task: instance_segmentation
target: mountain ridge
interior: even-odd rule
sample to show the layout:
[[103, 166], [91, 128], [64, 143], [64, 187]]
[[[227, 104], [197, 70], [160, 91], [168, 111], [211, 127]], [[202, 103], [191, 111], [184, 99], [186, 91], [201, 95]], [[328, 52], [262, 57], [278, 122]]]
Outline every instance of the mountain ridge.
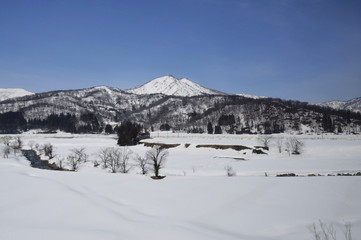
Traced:
[[[88, 88], [72, 90], [60, 90], [34, 94], [5, 100], [0, 102], [0, 133], [16, 133], [32, 129], [43, 129], [47, 131], [63, 130], [70, 132], [83, 133], [102, 132], [106, 125], [116, 126], [125, 121], [131, 121], [142, 125], [146, 131], [171, 129], [175, 131], [202, 133], [208, 131], [208, 126], [216, 132], [226, 132], [232, 134], [253, 133], [253, 134], [290, 132], [319, 133], [323, 132], [346, 133], [361, 133], [361, 117], [360, 112], [356, 113], [344, 110], [335, 110], [328, 107], [297, 101], [268, 98], [249, 95], [223, 94], [219, 92], [200, 87], [187, 79], [176, 79], [171, 76], [166, 76], [158, 82], [150, 81], [150, 93], [140, 94], [105, 86], [99, 86]], [[165, 85], [165, 93], [155, 86], [156, 82], [163, 88], [164, 80], [174, 84], [173, 88]]]
[[140, 95], [123, 91], [119, 89], [102, 86], [83, 89], [46, 92], [7, 100], [0, 102], [0, 133], [16, 133], [31, 129], [43, 129], [47, 131], [63, 130], [68, 132], [83, 133], [102, 132], [106, 125], [110, 124], [114, 127], [125, 121], [131, 121], [142, 125], [146, 131], [170, 129], [177, 131], [199, 133], [207, 132], [207, 125], [211, 124], [214, 128], [231, 134], [240, 133], [266, 134], [293, 131], [312, 132], [316, 133], [325, 132], [334, 132], [359, 133], [361, 129], [361, 115], [338, 110], [297, 101], [266, 98], [253, 98], [235, 95], [202, 95], [189, 97], [175, 96], [160, 94], [148, 94]]
[[361, 97], [357, 97], [349, 100], [344, 101], [338, 100], [329, 101], [317, 104], [317, 105], [327, 107], [338, 110], [349, 110], [355, 112], [361, 112]]

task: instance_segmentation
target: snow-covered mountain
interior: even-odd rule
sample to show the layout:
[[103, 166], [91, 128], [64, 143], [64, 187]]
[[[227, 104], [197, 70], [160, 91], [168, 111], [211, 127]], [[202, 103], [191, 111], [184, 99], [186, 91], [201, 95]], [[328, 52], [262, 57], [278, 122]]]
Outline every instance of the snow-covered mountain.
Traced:
[[206, 88], [199, 85], [185, 78], [178, 79], [170, 75], [166, 76], [160, 77], [138, 87], [127, 90], [125, 92], [141, 95], [150, 94], [154, 94], [158, 93], [170, 96], [177, 96], [188, 97], [206, 95], [224, 95], [224, 93]]
[[27, 91], [23, 89], [17, 89], [19, 88], [13, 89], [6, 89], [0, 88], [0, 101], [1, 101], [12, 98], [21, 97], [34, 94], [34, 93]]
[[360, 97], [345, 101], [331, 101], [318, 104], [318, 105], [323, 106], [324, 106], [339, 110], [348, 110], [356, 112], [361, 112], [361, 97]]
[[[147, 130], [164, 130], [171, 129], [178, 131], [200, 133], [208, 131], [208, 126], [212, 125], [214, 132], [243, 133], [278, 133], [288, 131], [335, 132], [357, 133], [361, 132], [361, 116], [354, 112], [348, 114], [344, 111], [337, 111], [317, 105], [304, 103], [296, 101], [266, 98], [247, 95], [230, 95], [204, 88], [186, 79], [177, 79], [171, 76], [165, 76], [154, 80], [140, 87], [126, 91], [110, 87], [102, 86], [83, 89], [45, 92], [16, 98], [11, 98], [0, 102], [0, 133], [15, 133], [31, 129], [58, 130], [81, 133], [100, 132], [104, 129], [106, 124], [116, 125], [121, 122], [130, 121], [140, 124]], [[359, 104], [361, 99], [350, 100], [348, 104]]]

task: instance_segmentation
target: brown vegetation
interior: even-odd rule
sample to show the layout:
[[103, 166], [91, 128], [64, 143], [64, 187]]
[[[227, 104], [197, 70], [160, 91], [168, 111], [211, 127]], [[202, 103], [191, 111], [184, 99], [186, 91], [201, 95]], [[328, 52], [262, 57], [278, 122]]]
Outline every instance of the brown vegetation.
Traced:
[[196, 148], [209, 148], [220, 149], [224, 150], [227, 149], [232, 149], [238, 151], [244, 150], [251, 149], [251, 148], [241, 145], [197, 145]]
[[171, 144], [157, 143], [153, 143], [143, 142], [143, 143], [145, 147], [149, 147], [160, 146], [158, 147], [167, 149], [171, 148], [174, 148], [180, 146], [180, 144]]

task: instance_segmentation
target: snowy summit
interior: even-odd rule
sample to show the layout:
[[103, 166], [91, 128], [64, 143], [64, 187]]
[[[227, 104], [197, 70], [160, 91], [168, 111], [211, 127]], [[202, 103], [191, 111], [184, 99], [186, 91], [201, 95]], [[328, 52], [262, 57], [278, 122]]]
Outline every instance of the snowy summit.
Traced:
[[141, 86], [127, 90], [127, 92], [137, 94], [153, 94], [160, 93], [165, 95], [180, 96], [187, 97], [203, 95], [223, 95], [224, 93], [206, 88], [199, 85], [185, 78], [178, 79], [170, 75], [167, 76], [159, 77]]
[[30, 95], [34, 94], [34, 93], [27, 91], [23, 89], [6, 89], [0, 88], [0, 101], [1, 101], [12, 98], [21, 97], [28, 95]]

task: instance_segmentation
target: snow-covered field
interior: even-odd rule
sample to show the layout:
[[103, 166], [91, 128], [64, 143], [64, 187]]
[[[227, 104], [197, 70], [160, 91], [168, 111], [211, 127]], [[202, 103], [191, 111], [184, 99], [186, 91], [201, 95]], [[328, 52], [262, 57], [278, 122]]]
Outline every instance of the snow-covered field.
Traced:
[[[72, 135], [63, 133], [51, 135], [22, 134], [25, 148], [32, 141], [39, 144], [50, 143], [54, 146], [57, 159], [65, 159], [71, 149], [85, 147], [90, 161], [81, 165], [78, 172], [61, 172], [31, 168], [29, 162], [23, 157], [12, 154], [7, 158], [0, 157], [0, 239], [128, 239], [285, 239], [313, 239], [307, 227], [319, 220], [329, 224], [333, 224], [339, 235], [337, 239], [343, 239], [343, 223], [350, 222], [352, 226], [353, 239], [361, 239], [361, 177], [324, 176], [320, 177], [292, 177], [282, 178], [273, 176], [284, 173], [294, 173], [298, 175], [319, 174], [356, 173], [361, 171], [361, 135], [337, 136], [333, 135], [315, 136], [301, 135], [297, 137], [305, 144], [301, 155], [290, 155], [286, 152], [279, 153], [276, 142], [280, 139], [285, 143], [288, 135], [274, 135], [268, 155], [252, 154], [251, 150], [238, 151], [195, 147], [200, 144], [239, 145], [253, 147], [260, 144], [255, 135], [193, 135], [162, 133], [152, 133], [154, 138], [146, 141], [181, 145], [169, 150], [168, 160], [162, 172], [167, 177], [162, 180], [153, 180], [148, 176], [139, 175], [140, 171], [135, 165], [128, 174], [112, 173], [99, 167], [95, 168], [93, 162], [99, 159], [97, 153], [101, 147], [116, 147], [115, 135]], [[128, 148], [142, 157], [149, 148], [141, 145]], [[233, 177], [226, 177], [226, 167], [231, 167], [237, 175]], [[4, 147], [0, 143], [0, 150]]]

